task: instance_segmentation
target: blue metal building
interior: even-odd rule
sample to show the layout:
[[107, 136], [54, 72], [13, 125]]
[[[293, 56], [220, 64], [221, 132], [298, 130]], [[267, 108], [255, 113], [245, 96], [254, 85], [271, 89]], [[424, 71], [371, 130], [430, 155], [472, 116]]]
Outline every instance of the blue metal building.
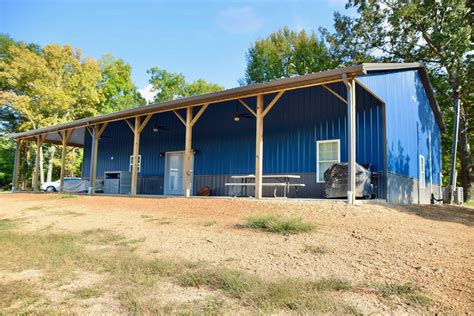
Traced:
[[[223, 196], [233, 195], [235, 188], [224, 185], [233, 181], [230, 176], [256, 174], [256, 184], [260, 175], [299, 175], [298, 182], [306, 185], [298, 189], [298, 198], [323, 198], [325, 194], [323, 173], [333, 162], [350, 162], [352, 147], [357, 164], [370, 165], [372, 171], [379, 174], [377, 196], [392, 203], [429, 203], [432, 194], [439, 198], [441, 178], [441, 134], [444, 124], [425, 70], [419, 63], [406, 64], [366, 64], [281, 80], [152, 105], [15, 135], [17, 141], [33, 139], [48, 142], [84, 147], [83, 179], [104, 178], [106, 172], [115, 171], [136, 172], [136, 189], [130, 193], [162, 195], [186, 195], [187, 181], [191, 196], [204, 187], [209, 187], [214, 195]], [[273, 188], [264, 186], [259, 188], [261, 196], [272, 196]], [[66, 144], [58, 132], [69, 130], [71, 135]], [[355, 136], [351, 137], [351, 121], [355, 127]], [[288, 196], [297, 196], [293, 189]], [[351, 104], [356, 111], [351, 116]], [[135, 123], [129, 119], [138, 118]]]

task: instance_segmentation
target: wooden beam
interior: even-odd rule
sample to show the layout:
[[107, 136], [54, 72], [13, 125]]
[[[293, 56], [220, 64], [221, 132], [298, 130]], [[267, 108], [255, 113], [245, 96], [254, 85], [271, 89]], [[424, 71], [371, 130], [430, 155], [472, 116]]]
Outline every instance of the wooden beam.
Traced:
[[272, 100], [269, 104], [264, 110], [262, 114], [263, 119], [273, 107], [276, 103], [281, 97], [285, 92], [285, 90], [281, 90], [283, 91], [279, 91], [275, 97]]
[[264, 119], [263, 112], [264, 102], [263, 95], [257, 95], [256, 118], [256, 145], [255, 168], [255, 198], [260, 199], [262, 198], [262, 183], [263, 161], [263, 129]]
[[61, 132], [62, 145], [61, 160], [60, 179], [60, 193], [64, 193], [64, 185], [65, 167], [65, 161], [67, 152], [65, 151], [67, 150], [68, 136], [69, 132], [66, 130]]
[[191, 173], [192, 139], [192, 134], [193, 108], [189, 107], [186, 112], [186, 125], [185, 146], [184, 177], [184, 197], [191, 197]]
[[109, 123], [108, 122], [104, 122], [106, 123], [103, 123], [97, 133], [97, 136], [100, 140], [101, 136], [105, 130]]
[[238, 101], [252, 114], [255, 118], [256, 116], [256, 114], [254, 110], [245, 102], [241, 99], [238, 99]]
[[339, 99], [346, 104], [348, 104], [348, 101], [332, 89], [326, 85], [323, 84], [322, 86], [327, 90], [330, 92]]
[[40, 167], [40, 153], [42, 149], [42, 145], [44, 141], [45, 137], [45, 135], [39, 135], [35, 137], [36, 143], [36, 153], [34, 170], [33, 179], [32, 183], [34, 192], [39, 192], [38, 180]]
[[95, 194], [96, 186], [96, 170], [97, 164], [98, 144], [99, 138], [97, 135], [98, 130], [98, 126], [94, 126], [93, 129], [92, 143], [91, 150], [91, 158], [90, 179], [89, 194]]
[[16, 192], [18, 185], [19, 174], [20, 166], [20, 159], [21, 151], [23, 146], [23, 142], [24, 141], [20, 140], [16, 142], [16, 146], [14, 162], [14, 166], [12, 184], [12, 192]]
[[184, 125], [186, 126], [187, 124], [186, 122], [180, 114], [175, 110], [173, 111], [174, 113], [183, 124]]
[[138, 132], [140, 135], [141, 133], [148, 123], [151, 118], [152, 118], [153, 114], [150, 114], [146, 116], [143, 122], [140, 126]]
[[128, 121], [128, 117], [126, 120], [125, 118], [125, 121], [132, 131], [133, 133], [134, 131], [134, 126]]
[[134, 132], [133, 154], [132, 168], [131, 183], [131, 195], [135, 195], [137, 194], [138, 172], [138, 162], [139, 148], [140, 134], [139, 132], [141, 123], [141, 119], [138, 115], [135, 119]]
[[209, 103], [207, 103], [203, 105], [191, 122], [191, 126], [194, 126], [197, 121], [201, 116], [207, 108], [209, 105]]
[[89, 126], [86, 126], [86, 128], [89, 133], [92, 138], [93, 136], [93, 127]]
[[57, 133], [62, 143], [63, 138], [62, 133], [64, 132], [62, 131], [58, 131]]

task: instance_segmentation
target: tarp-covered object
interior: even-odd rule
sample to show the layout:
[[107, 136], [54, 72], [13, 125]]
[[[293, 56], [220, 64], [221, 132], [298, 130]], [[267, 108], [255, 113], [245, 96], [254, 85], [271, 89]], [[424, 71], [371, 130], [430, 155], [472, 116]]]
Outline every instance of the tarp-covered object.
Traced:
[[[348, 186], [348, 163], [335, 163], [324, 172], [325, 186], [326, 198], [339, 198], [347, 196]], [[356, 163], [356, 197], [370, 197], [372, 193], [371, 175], [371, 171]]]
[[[65, 181], [64, 184], [64, 192], [70, 193], [74, 193], [87, 192], [90, 185], [90, 181], [88, 180], [83, 180], [79, 179], [77, 180], [73, 180]], [[100, 192], [103, 191], [103, 187], [104, 181], [100, 179], [96, 179], [96, 192]]]

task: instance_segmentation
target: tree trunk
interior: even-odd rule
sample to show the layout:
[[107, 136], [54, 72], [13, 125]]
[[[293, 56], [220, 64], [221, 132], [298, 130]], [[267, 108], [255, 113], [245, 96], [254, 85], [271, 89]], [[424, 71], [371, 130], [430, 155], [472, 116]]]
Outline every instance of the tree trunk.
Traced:
[[467, 201], [470, 197], [470, 190], [471, 186], [470, 175], [472, 166], [471, 165], [471, 154], [469, 146], [468, 131], [469, 126], [466, 118], [465, 111], [461, 107], [460, 120], [459, 148], [459, 156], [461, 164], [460, 176], [461, 182], [464, 192], [464, 199]]
[[43, 164], [44, 160], [43, 149], [42, 147], [40, 150], [40, 162], [39, 160], [40, 166], [40, 184], [43, 184], [44, 182], [44, 169]]
[[47, 182], [52, 182], [53, 163], [54, 161], [56, 149], [56, 146], [52, 144], [49, 150], [49, 155], [50, 153], [49, 159], [47, 173]]

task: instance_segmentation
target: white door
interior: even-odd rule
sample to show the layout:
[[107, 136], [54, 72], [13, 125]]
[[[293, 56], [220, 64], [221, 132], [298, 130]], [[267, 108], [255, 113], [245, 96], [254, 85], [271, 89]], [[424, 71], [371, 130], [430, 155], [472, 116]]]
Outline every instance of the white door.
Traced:
[[[167, 152], [165, 156], [165, 167], [164, 190], [164, 195], [184, 195], [184, 159], [185, 155], [183, 150], [178, 152]], [[191, 187], [192, 189], [193, 171], [193, 156], [191, 159]]]

